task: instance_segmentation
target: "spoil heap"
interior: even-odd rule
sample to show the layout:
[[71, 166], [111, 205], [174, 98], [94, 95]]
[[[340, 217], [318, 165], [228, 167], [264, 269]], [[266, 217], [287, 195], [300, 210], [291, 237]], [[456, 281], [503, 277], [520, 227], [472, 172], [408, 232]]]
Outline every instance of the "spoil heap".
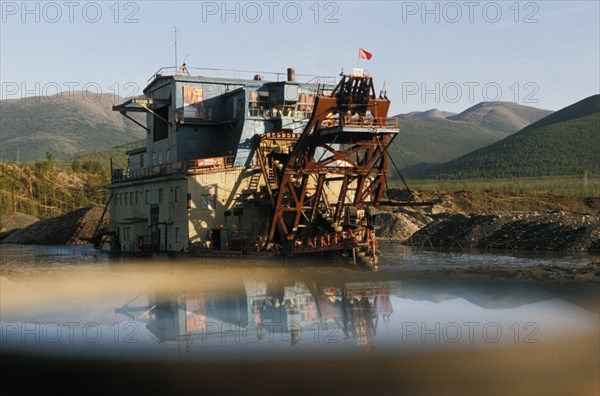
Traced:
[[[99, 207], [91, 207], [73, 211], [60, 216], [39, 221], [25, 228], [19, 230], [13, 233], [3, 240], [2, 243], [26, 244], [54, 245], [77, 244], [88, 244], [94, 233], [102, 215], [103, 209]], [[100, 228], [106, 227], [108, 223], [106, 215]]]
[[522, 250], [549, 250], [575, 252], [595, 252], [600, 251], [600, 216], [559, 212], [553, 213], [535, 213], [479, 214], [470, 215], [458, 214], [435, 215], [435, 220], [414, 234], [406, 243], [411, 245], [433, 247], [482, 248], [517, 249]]

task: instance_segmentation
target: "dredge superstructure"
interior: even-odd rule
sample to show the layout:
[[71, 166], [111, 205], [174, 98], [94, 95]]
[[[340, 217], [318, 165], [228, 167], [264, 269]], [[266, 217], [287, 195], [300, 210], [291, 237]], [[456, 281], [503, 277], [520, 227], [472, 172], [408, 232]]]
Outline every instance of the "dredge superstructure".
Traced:
[[[245, 254], [280, 253], [295, 255], [342, 251], [361, 258], [366, 264], [375, 265], [377, 257], [377, 242], [374, 232], [374, 210], [382, 200], [388, 172], [388, 147], [398, 132], [397, 119], [388, 117], [389, 102], [384, 92], [376, 96], [372, 78], [357, 68], [353, 74], [341, 75], [338, 82], [316, 77], [305, 83], [297, 82], [294, 69], [288, 69], [287, 79], [276, 73], [274, 81], [265, 81], [259, 73], [250, 79], [192, 76], [185, 66], [168, 76], [162, 70], [154, 76], [141, 97], [135, 97], [112, 107], [147, 130], [146, 146], [128, 152], [129, 157], [127, 169], [113, 169], [110, 190], [110, 232], [113, 250], [133, 252], [224, 252]], [[130, 112], [147, 113], [146, 125], [131, 117]], [[211, 70], [199, 68], [200, 74]]]

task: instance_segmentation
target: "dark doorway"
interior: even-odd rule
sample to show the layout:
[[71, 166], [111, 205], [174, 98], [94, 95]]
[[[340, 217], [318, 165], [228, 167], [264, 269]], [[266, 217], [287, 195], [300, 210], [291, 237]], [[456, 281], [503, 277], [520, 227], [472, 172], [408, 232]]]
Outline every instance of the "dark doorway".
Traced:
[[212, 229], [211, 235], [212, 245], [213, 250], [221, 250], [221, 235], [222, 229]]
[[151, 239], [152, 249], [159, 250], [160, 244], [160, 237], [159, 218], [159, 205], [153, 204], [150, 208], [150, 225]]

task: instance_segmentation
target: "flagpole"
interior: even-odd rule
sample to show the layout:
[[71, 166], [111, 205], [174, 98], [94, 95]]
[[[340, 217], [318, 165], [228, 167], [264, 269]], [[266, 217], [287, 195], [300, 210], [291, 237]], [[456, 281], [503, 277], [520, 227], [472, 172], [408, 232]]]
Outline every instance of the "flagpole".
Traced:
[[359, 48], [357, 59], [357, 69], [359, 68], [360, 58], [360, 50]]

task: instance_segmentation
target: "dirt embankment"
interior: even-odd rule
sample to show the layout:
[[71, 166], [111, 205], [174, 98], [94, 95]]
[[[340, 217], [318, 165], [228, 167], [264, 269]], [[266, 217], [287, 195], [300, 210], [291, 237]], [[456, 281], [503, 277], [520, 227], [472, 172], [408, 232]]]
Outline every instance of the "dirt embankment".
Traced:
[[[26, 244], [54, 245], [77, 244], [86, 244], [93, 235], [102, 215], [103, 208], [97, 207], [79, 209], [60, 216], [38, 221], [25, 228], [20, 229], [14, 232], [1, 241], [3, 243]], [[106, 216], [100, 228], [108, 226], [108, 220]]]
[[578, 252], [600, 252], [600, 198], [559, 197], [547, 196], [530, 196], [510, 194], [457, 192], [458, 193], [421, 194], [416, 198], [423, 201], [436, 200], [436, 204], [427, 208], [407, 208], [397, 209], [387, 208], [387, 213], [382, 214], [383, 226], [377, 231], [381, 238], [401, 241], [411, 245], [431, 247], [482, 248], [517, 249], [522, 250], [548, 250]]

